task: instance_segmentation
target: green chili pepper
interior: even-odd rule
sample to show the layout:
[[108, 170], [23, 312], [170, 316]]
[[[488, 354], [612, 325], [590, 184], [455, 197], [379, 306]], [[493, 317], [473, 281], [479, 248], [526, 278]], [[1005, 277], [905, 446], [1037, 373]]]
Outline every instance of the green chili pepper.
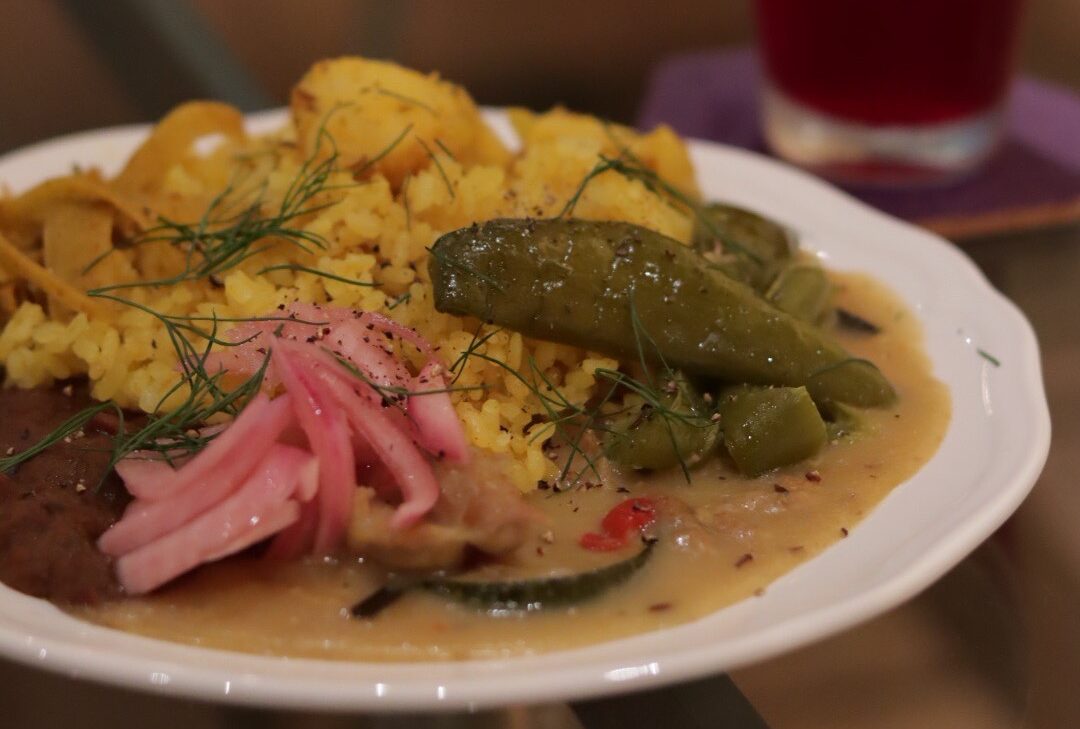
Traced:
[[806, 388], [775, 387], [770, 388], [738, 387], [727, 391], [721, 398], [718, 406], [723, 434], [724, 444], [739, 470], [746, 475], [755, 476], [778, 467], [801, 461], [816, 454], [827, 440], [826, 427]]
[[782, 269], [765, 293], [765, 297], [778, 308], [804, 321], [819, 324], [827, 313], [831, 291], [831, 285], [824, 270], [818, 266], [807, 263], [791, 263]]
[[797, 246], [794, 238], [787, 229], [757, 213], [726, 203], [710, 203], [701, 212], [693, 231], [692, 245], [724, 273], [761, 291], [767, 287], [782, 264], [791, 258]]
[[850, 357], [823, 368], [810, 376], [804, 384], [817, 404], [824, 406], [833, 403], [849, 404], [859, 407], [874, 407], [893, 402], [895, 398], [895, 392], [873, 363], [864, 359]]
[[845, 439], [850, 440], [865, 432], [867, 428], [864, 416], [860, 410], [854, 407], [834, 402], [818, 406], [826, 427], [829, 440]]
[[532, 337], [575, 345], [632, 362], [643, 354], [689, 374], [717, 378], [728, 382], [795, 386], [812, 384], [815, 397], [867, 406], [891, 405], [895, 396], [886, 378], [872, 365], [845, 368], [840, 382], [830, 371], [854, 359], [821, 330], [776, 308], [748, 287], [715, 270], [694, 250], [651, 230], [623, 222], [596, 222], [568, 219], [497, 219], [445, 234], [432, 246], [429, 266], [437, 311], [474, 316], [518, 331]]
[[659, 389], [661, 402], [654, 406], [646, 402], [608, 419], [603, 439], [605, 454], [615, 463], [637, 469], [664, 469], [678, 464], [693, 465], [700, 462], [716, 445], [718, 438], [718, 426], [712, 421], [697, 392], [685, 377], [678, 374], [661, 384]]

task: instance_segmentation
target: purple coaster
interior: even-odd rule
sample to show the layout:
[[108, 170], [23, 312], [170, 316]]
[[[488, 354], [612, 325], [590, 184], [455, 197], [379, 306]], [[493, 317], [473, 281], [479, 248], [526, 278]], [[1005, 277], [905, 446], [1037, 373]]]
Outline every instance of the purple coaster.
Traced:
[[[948, 186], [912, 189], [846, 188], [851, 194], [885, 211], [907, 219], [975, 215], [1009, 209], [1074, 202], [1080, 197], [1080, 98], [1065, 88], [1023, 77], [1014, 86], [1009, 101], [1005, 139], [1000, 151], [974, 174]], [[645, 128], [664, 122], [683, 134], [764, 152], [758, 107], [759, 65], [753, 51], [746, 49], [681, 55], [664, 62], [653, 71], [638, 117], [638, 125]]]

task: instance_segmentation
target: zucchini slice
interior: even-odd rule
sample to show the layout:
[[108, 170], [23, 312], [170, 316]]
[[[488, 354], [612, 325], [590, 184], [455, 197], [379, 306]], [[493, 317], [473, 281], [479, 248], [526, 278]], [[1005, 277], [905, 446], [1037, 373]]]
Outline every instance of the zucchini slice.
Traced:
[[481, 581], [460, 576], [430, 578], [421, 583], [426, 590], [460, 601], [471, 603], [488, 610], [536, 611], [549, 607], [565, 605], [590, 599], [627, 580], [647, 562], [654, 548], [655, 541], [646, 541], [642, 549], [631, 557], [594, 570], [568, 575], [530, 579]]

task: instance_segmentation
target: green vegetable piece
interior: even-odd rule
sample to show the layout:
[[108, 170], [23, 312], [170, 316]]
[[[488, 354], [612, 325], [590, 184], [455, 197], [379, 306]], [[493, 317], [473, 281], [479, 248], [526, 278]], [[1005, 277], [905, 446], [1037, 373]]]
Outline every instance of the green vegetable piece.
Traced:
[[[731, 382], [799, 386], [830, 367], [851, 360], [851, 355], [822, 331], [779, 310], [748, 287], [707, 266], [699, 253], [654, 231], [623, 222], [597, 222], [568, 219], [497, 219], [448, 233], [435, 242], [428, 263], [438, 312], [474, 316], [518, 331], [531, 337], [574, 345], [635, 362], [643, 351], [650, 358], [662, 357], [671, 368]], [[889, 405], [894, 399], [892, 387], [874, 366], [849, 369], [855, 383], [838, 383], [827, 375], [817, 385], [821, 396], [841, 401], [851, 390], [865, 403], [866, 395], [876, 393], [872, 405]], [[650, 339], [643, 348], [639, 343], [644, 334]]]
[[865, 335], [877, 335], [881, 330], [879, 326], [855, 313], [843, 308], [836, 308], [837, 326], [854, 333]]
[[647, 403], [611, 418], [603, 437], [605, 455], [615, 463], [635, 469], [664, 469], [678, 464], [693, 465], [701, 462], [717, 443], [720, 428], [710, 420], [697, 392], [684, 376], [677, 375], [669, 382], [663, 383], [659, 407]]
[[818, 408], [824, 420], [829, 440], [846, 439], [853, 439], [866, 430], [864, 417], [860, 409], [838, 403], [829, 403], [823, 406], [819, 404]]
[[826, 426], [805, 387], [792, 388], [788, 387], [764, 388], [740, 387], [729, 391], [722, 397], [719, 406], [725, 447], [741, 473], [751, 476], [756, 476], [778, 467], [801, 461], [816, 454], [827, 440]]
[[429, 578], [421, 586], [431, 591], [460, 601], [473, 603], [485, 609], [534, 611], [545, 608], [576, 603], [592, 598], [627, 580], [647, 562], [655, 546], [653, 542], [646, 542], [643, 548], [631, 557], [600, 568], [580, 573], [531, 579], [497, 580], [470, 579], [466, 576]]
[[894, 390], [884, 378], [874, 377], [881, 374], [874, 364], [865, 359], [849, 358], [814, 373], [806, 380], [806, 387], [815, 401], [820, 405], [827, 406], [833, 403], [847, 404], [859, 407], [875, 407], [893, 402], [896, 396]]
[[831, 285], [824, 270], [817, 266], [805, 263], [793, 263], [783, 268], [769, 287], [765, 295], [777, 308], [802, 320], [818, 324], [827, 312], [831, 293]]
[[791, 258], [797, 246], [795, 240], [788, 230], [773, 221], [746, 209], [724, 203], [710, 203], [701, 212], [701, 217], [696, 222], [692, 241], [693, 247], [715, 262], [716, 268], [762, 292], [767, 287], [781, 265]]

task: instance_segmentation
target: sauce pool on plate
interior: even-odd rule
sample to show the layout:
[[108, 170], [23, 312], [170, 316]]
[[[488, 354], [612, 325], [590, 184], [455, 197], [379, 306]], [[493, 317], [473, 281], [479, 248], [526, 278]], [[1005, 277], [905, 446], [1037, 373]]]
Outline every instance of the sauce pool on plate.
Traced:
[[875, 361], [897, 390], [899, 403], [887, 409], [861, 411], [858, 435], [835, 438], [816, 458], [754, 478], [742, 477], [720, 459], [710, 459], [694, 470], [689, 485], [679, 470], [646, 475], [631, 472], [604, 487], [536, 491], [528, 497], [549, 519], [513, 556], [514, 569], [523, 574], [543, 575], [560, 570], [590, 570], [631, 554], [635, 544], [616, 555], [580, 549], [580, 536], [594, 530], [611, 508], [630, 497], [646, 497], [669, 507], [650, 560], [622, 583], [578, 604], [535, 611], [484, 610], [421, 589], [409, 590], [369, 619], [354, 618], [349, 608], [381, 585], [385, 571], [360, 561], [316, 560], [277, 564], [246, 556], [207, 566], [149, 596], [72, 609], [77, 616], [100, 624], [164, 640], [258, 654], [338, 660], [406, 661], [504, 657], [571, 648], [688, 622], [765, 590], [772, 581], [851, 533], [871, 509], [926, 462], [939, 446], [951, 413], [947, 390], [933, 375], [923, 352], [918, 319], [888, 291], [862, 275], [833, 274], [835, 304], [881, 326], [876, 335], [840, 330], [836, 338], [855, 355]]

